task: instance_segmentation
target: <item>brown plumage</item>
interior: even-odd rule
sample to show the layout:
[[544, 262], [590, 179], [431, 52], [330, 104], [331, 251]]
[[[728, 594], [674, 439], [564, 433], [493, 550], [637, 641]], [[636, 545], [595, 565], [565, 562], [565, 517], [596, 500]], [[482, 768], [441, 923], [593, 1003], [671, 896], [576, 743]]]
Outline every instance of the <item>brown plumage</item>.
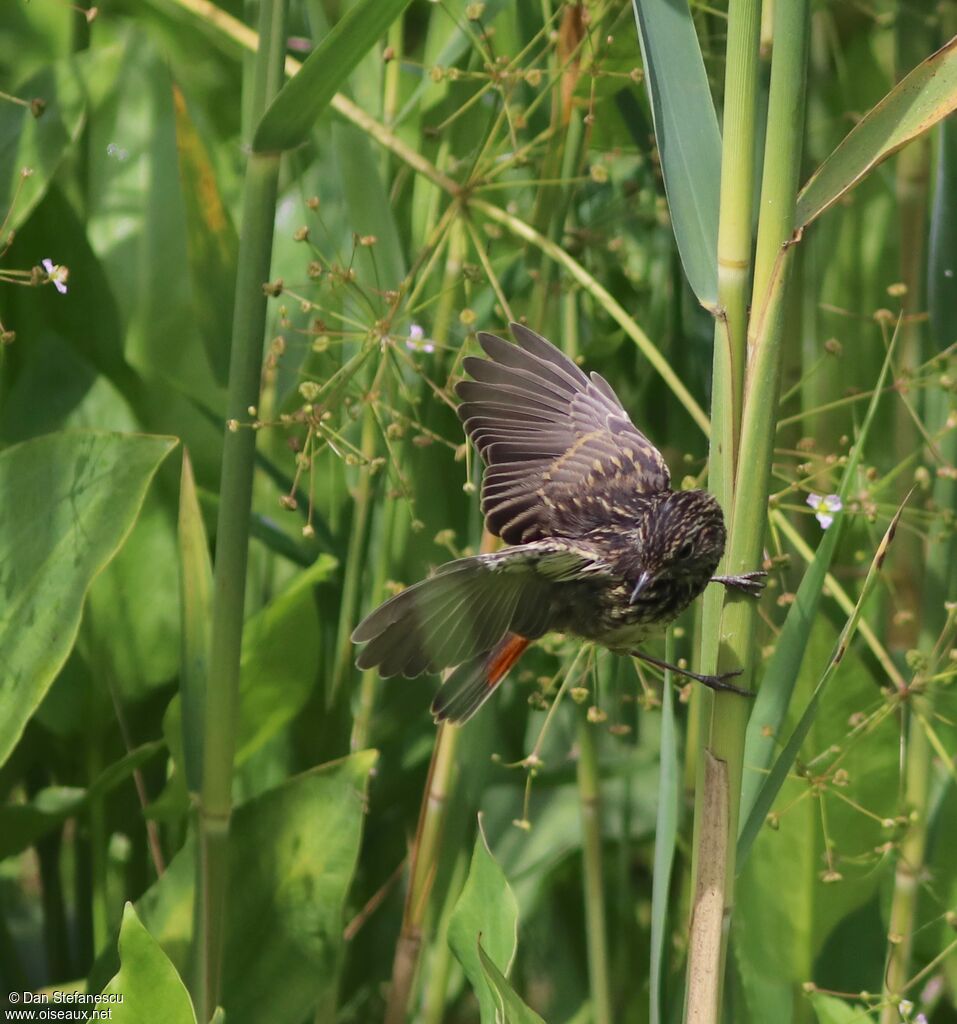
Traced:
[[[659, 451], [633, 424], [609, 384], [596, 373], [587, 375], [548, 341], [522, 325], [511, 324], [517, 346], [484, 332], [477, 337], [488, 358], [467, 358], [463, 365], [473, 379], [457, 385], [464, 428], [488, 466], [482, 484], [482, 510], [489, 530], [512, 546], [494, 553], [456, 560], [382, 604], [354, 629], [353, 642], [366, 644], [357, 657], [358, 668], [378, 667], [382, 676], [413, 676], [455, 667], [432, 704], [436, 719], [464, 722], [481, 706], [531, 641], [551, 631], [568, 633], [654, 661], [636, 650], [639, 643], [664, 629], [708, 585], [723, 553], [726, 534], [721, 508], [705, 490], [671, 491], [669, 471]], [[719, 579], [752, 595], [761, 591], [761, 572]], [[735, 689], [726, 678], [688, 674], [716, 688]]]

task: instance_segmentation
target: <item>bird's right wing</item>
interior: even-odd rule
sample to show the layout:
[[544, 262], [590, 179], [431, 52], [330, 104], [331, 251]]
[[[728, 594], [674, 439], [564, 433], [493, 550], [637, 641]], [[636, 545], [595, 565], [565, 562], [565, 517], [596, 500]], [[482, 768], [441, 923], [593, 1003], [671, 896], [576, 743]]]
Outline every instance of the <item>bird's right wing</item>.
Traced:
[[635, 427], [609, 384], [596, 372], [588, 376], [547, 340], [520, 324], [510, 325], [518, 345], [482, 332], [478, 338], [488, 358], [467, 357], [463, 365], [474, 380], [460, 382], [456, 389], [463, 401], [458, 410], [467, 432], [488, 466], [482, 486], [482, 508], [489, 530], [514, 545], [563, 533], [555, 509], [583, 490], [617, 478], [623, 490], [632, 493], [651, 493], [669, 488], [669, 471], [658, 449]]
[[550, 629], [555, 584], [610, 575], [610, 569], [591, 548], [554, 541], [542, 541], [448, 562], [431, 577], [405, 589], [370, 613], [354, 630], [351, 640], [365, 645], [355, 662], [360, 669], [378, 667], [381, 676], [402, 675], [412, 677], [458, 665], [493, 649], [507, 632], [534, 639]]

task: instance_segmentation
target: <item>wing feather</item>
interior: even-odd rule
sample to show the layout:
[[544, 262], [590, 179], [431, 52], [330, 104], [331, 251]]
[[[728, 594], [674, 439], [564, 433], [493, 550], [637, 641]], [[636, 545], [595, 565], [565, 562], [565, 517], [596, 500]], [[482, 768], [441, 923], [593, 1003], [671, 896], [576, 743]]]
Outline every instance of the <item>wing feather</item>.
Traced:
[[659, 451], [632, 423], [609, 383], [597, 373], [586, 374], [548, 341], [522, 325], [510, 325], [517, 345], [483, 332], [478, 339], [488, 359], [469, 357], [463, 364], [474, 380], [461, 382], [456, 389], [463, 401], [458, 410], [467, 432], [488, 467], [482, 485], [482, 508], [489, 530], [512, 544], [526, 543], [562, 534], [563, 524], [558, 509], [580, 490], [604, 479], [616, 479], [627, 492], [651, 493], [669, 488], [670, 474]]
[[413, 676], [462, 664], [492, 649], [509, 631], [534, 640], [551, 629], [556, 585], [611, 573], [597, 551], [584, 544], [571, 549], [565, 543], [547, 540], [450, 562], [438, 570], [436, 574], [400, 592], [369, 614], [353, 631], [352, 641], [364, 645], [355, 662], [360, 669], [378, 667], [382, 676]]

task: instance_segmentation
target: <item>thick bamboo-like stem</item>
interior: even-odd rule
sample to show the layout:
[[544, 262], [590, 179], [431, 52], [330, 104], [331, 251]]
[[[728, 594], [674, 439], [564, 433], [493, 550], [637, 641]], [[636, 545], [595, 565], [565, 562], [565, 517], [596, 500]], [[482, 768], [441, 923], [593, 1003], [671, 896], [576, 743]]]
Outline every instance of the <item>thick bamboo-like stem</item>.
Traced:
[[439, 728], [427, 779], [416, 836], [410, 855], [410, 874], [400, 934], [394, 957], [391, 986], [384, 1024], [404, 1024], [421, 952], [424, 920], [434, 882], [442, 837], [448, 813], [448, 798], [454, 784], [457, 745], [461, 734], [459, 726], [442, 723]]
[[[400, 933], [394, 956], [391, 987], [383, 1024], [404, 1024], [420, 958], [426, 914], [435, 879], [441, 845], [449, 809], [449, 797], [454, 786], [457, 766], [456, 753], [461, 735], [460, 726], [444, 723], [439, 726], [422, 801], [417, 829], [410, 855], [409, 881]], [[495, 549], [498, 539], [484, 531], [480, 550], [485, 553]]]
[[[803, 102], [809, 20], [807, 0], [775, 7], [774, 45], [759, 228], [752, 295], [739, 446], [734, 483], [725, 571], [738, 574], [760, 565], [766, 521], [768, 489], [779, 393], [785, 292], [789, 260], [786, 245], [791, 236], [803, 134]], [[734, 890], [735, 849], [748, 704], [735, 694], [715, 693], [702, 766], [695, 832], [695, 900], [689, 956], [686, 1022], [708, 1024], [720, 1020], [722, 980]], [[718, 644], [717, 667], [719, 671], [742, 667], [744, 686], [752, 683], [752, 651], [756, 613], [754, 602], [734, 596], [724, 603], [716, 636], [704, 636], [704, 645]], [[715, 395], [720, 385], [727, 401], [728, 385], [715, 379]]]
[[595, 728], [582, 709], [578, 730], [578, 747], [577, 778], [582, 821], [586, 935], [592, 1008], [592, 1024], [609, 1024], [613, 1021], [603, 880], [600, 787], [600, 776], [594, 732]]
[[[238, 709], [238, 689], [256, 436], [252, 430], [226, 428], [224, 440], [214, 571], [214, 588], [209, 673], [205, 712], [202, 791], [198, 811], [200, 858], [197, 890], [196, 1001], [199, 1021], [208, 1022], [218, 1003], [226, 924], [231, 792]], [[258, 405], [266, 311], [265, 282], [269, 279], [279, 167], [279, 154], [252, 153], [246, 169], [236, 287], [227, 402], [228, 421], [244, 421], [249, 407]], [[255, 60], [252, 110], [257, 121], [282, 84], [286, 9], [286, 0], [261, 0], [259, 28], [260, 47]]]
[[[733, 513], [733, 491], [744, 377], [747, 321], [747, 299], [750, 280], [752, 245], [756, 95], [759, 67], [760, 0], [732, 0], [729, 6], [718, 245], [718, 306], [715, 324], [709, 470], [709, 485], [728, 518]], [[689, 1021], [695, 1004], [703, 1006], [711, 1000], [701, 965], [704, 920], [697, 907], [703, 865], [696, 846], [691, 871], [693, 932], [698, 931], [697, 946], [693, 934], [689, 954], [689, 977], [686, 1007]], [[718, 658], [720, 622], [723, 596], [717, 586], [706, 592], [702, 613], [701, 671], [714, 672]], [[692, 735], [698, 748], [707, 749], [708, 722], [714, 707], [712, 695], [701, 692], [694, 694], [696, 733]], [[706, 804], [699, 799], [695, 805], [694, 835], [700, 841]], [[698, 793], [706, 786], [706, 758], [696, 756]], [[718, 965], [709, 965], [706, 972], [718, 976]], [[699, 977], [698, 988], [692, 980], [693, 974]]]

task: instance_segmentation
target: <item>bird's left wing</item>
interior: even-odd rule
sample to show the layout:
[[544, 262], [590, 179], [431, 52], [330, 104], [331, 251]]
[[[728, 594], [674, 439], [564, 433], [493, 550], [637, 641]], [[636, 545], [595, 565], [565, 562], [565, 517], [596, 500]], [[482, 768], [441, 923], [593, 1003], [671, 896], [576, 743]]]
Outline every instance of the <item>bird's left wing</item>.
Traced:
[[463, 366], [475, 380], [459, 382], [456, 391], [463, 401], [458, 410], [467, 432], [488, 466], [482, 486], [482, 508], [489, 530], [511, 544], [523, 543], [565, 533], [560, 507], [584, 492], [614, 481], [626, 493], [645, 494], [666, 490], [671, 477], [659, 450], [633, 424], [610, 385], [598, 373], [586, 374], [550, 342], [520, 324], [511, 324], [516, 346], [485, 332], [477, 336], [488, 358], [466, 358]]
[[374, 610], [357, 626], [352, 635], [353, 642], [365, 644], [355, 663], [361, 669], [377, 667], [382, 676], [402, 675], [410, 677], [455, 666], [491, 650], [508, 631], [534, 640], [552, 628], [554, 589], [558, 584], [611, 575], [610, 568], [591, 547], [556, 541], [542, 541], [449, 562], [429, 578], [407, 588]]

